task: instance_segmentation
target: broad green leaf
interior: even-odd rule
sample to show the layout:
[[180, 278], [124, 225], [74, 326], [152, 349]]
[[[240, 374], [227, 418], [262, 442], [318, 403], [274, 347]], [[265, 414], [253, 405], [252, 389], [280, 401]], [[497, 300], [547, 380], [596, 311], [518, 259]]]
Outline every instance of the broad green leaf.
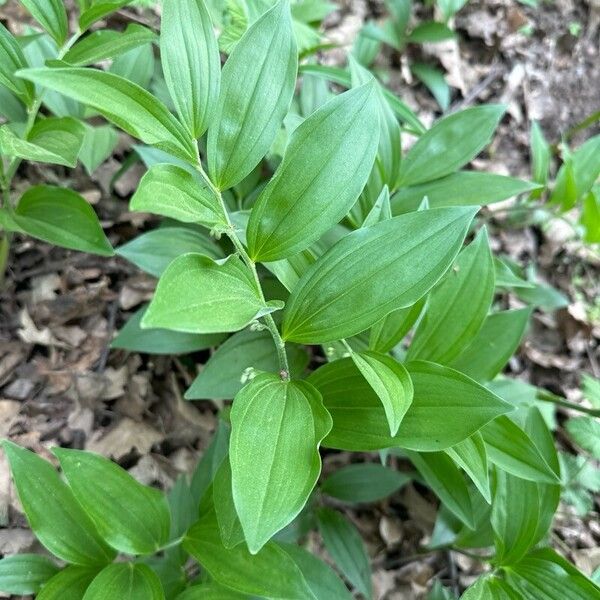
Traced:
[[450, 88], [446, 80], [444, 72], [436, 68], [424, 63], [414, 63], [410, 65], [411, 71], [427, 88], [436, 100], [442, 111], [446, 111], [449, 107], [451, 96]]
[[53, 452], [59, 460], [63, 472], [77, 500], [92, 519], [103, 538], [115, 549], [130, 554], [150, 554], [155, 552], [168, 540], [170, 519], [167, 503], [163, 494], [157, 490], [140, 484], [123, 469], [111, 461], [94, 453], [60, 448], [54, 448]]
[[342, 219], [356, 201], [367, 180], [375, 159], [378, 137], [372, 133], [377, 127], [377, 91], [372, 83], [339, 95], [308, 117], [294, 132], [283, 159], [274, 176], [259, 197], [251, 213], [247, 233], [249, 253], [254, 260], [271, 261], [290, 256], [306, 248]]
[[460, 600], [517, 600], [515, 593], [505, 581], [494, 576], [485, 575], [478, 578], [472, 585], [468, 587], [460, 598]]
[[[319, 476], [321, 465], [318, 447], [331, 428], [331, 418], [323, 407], [320, 395], [310, 384], [302, 381], [282, 382], [278, 375], [263, 373], [254, 379], [236, 395], [231, 413], [232, 431], [230, 445], [230, 456], [234, 500], [250, 553], [256, 554], [273, 535], [293, 520], [303, 508]], [[294, 457], [292, 464], [288, 457]]]
[[391, 350], [403, 339], [415, 323], [421, 314], [426, 303], [427, 296], [424, 296], [411, 306], [404, 308], [395, 310], [390, 313], [371, 327], [369, 341], [369, 348], [376, 351], [383, 352], [387, 352]]
[[351, 464], [336, 471], [325, 480], [320, 487], [322, 492], [339, 500], [352, 503], [366, 503], [375, 502], [391, 495], [408, 482], [411, 478], [405, 474], [376, 463], [365, 463], [363, 464]]
[[20, 500], [32, 531], [43, 546], [56, 556], [64, 561], [85, 566], [101, 565], [112, 561], [115, 555], [114, 551], [104, 543], [90, 519], [76, 500], [68, 486], [63, 483], [56, 472], [49, 463], [31, 452], [8, 441], [3, 441], [2, 445], [7, 456]]
[[161, 16], [161, 60], [166, 83], [180, 118], [195, 138], [199, 137], [205, 132], [214, 114], [219, 93], [221, 70], [219, 51], [209, 12], [203, 0], [180, 0], [165, 2]]
[[89, 585], [98, 573], [98, 569], [92, 569], [84, 567], [74, 566], [68, 566], [55, 575], [45, 583], [40, 593], [36, 596], [36, 600], [82, 600]]
[[154, 297], [142, 321], [142, 328], [164, 328], [192, 333], [215, 333], [236, 331], [243, 328], [252, 321], [281, 307], [281, 303], [274, 301], [265, 303], [249, 270], [236, 255], [232, 255], [223, 261], [216, 261], [202, 254], [190, 253], [179, 257], [172, 262], [160, 278]]
[[23, 101], [28, 104], [31, 100], [34, 92], [32, 84], [21, 79], [15, 76], [15, 72], [28, 66], [26, 59], [18, 42], [4, 26], [0, 22], [0, 83], [13, 92]]
[[65, 42], [68, 34], [68, 25], [67, 16], [64, 4], [61, 0], [22, 0], [22, 3], [31, 14], [36, 21], [49, 33], [59, 46]]
[[58, 572], [58, 567], [47, 558], [41, 555], [33, 554], [17, 554], [0, 559], [0, 591], [5, 593], [18, 595], [37, 594], [41, 587]]
[[212, 180], [221, 190], [232, 187], [251, 172], [267, 152], [288, 110], [294, 91], [297, 69], [297, 51], [292, 29], [289, 4], [286, 0], [280, 0], [248, 29], [236, 46], [226, 62], [222, 72], [221, 88], [212, 126], [208, 131], [207, 148], [208, 169]]
[[130, 202], [130, 210], [134, 211], [147, 212], [173, 218], [180, 221], [190, 223], [200, 223], [208, 227], [212, 227], [216, 225], [226, 225], [226, 219], [218, 199], [202, 180], [181, 167], [169, 164], [158, 164], [151, 167], [143, 177]]
[[559, 204], [563, 212], [574, 207], [578, 198], [577, 185], [572, 157], [569, 153], [559, 170], [549, 200], [549, 204]]
[[387, 220], [392, 217], [389, 196], [389, 188], [385, 184], [375, 203], [365, 218], [362, 224], [362, 227], [370, 227], [378, 222]]
[[7, 156], [14, 156], [33, 161], [64, 165], [64, 166], [75, 167], [78, 155], [82, 145], [85, 132], [85, 128], [81, 122], [70, 117], [63, 118], [50, 118], [38, 120], [32, 128], [26, 140], [17, 137], [7, 125], [0, 128], [0, 151]]
[[[27, 119], [27, 114], [25, 106], [19, 98], [10, 90], [0, 82], [0, 116], [3, 116], [8, 122], [19, 123], [19, 122], [24, 123]], [[2, 76], [0, 71], [0, 80]]]
[[569, 419], [566, 423], [566, 428], [572, 440], [579, 446], [591, 454], [595, 459], [600, 460], [600, 422], [594, 418], [584, 416]]
[[248, 596], [237, 592], [213, 582], [199, 585], [195, 585], [189, 588], [179, 595], [177, 596], [175, 600], [248, 600]]
[[407, 455], [427, 484], [438, 497], [445, 507], [470, 528], [475, 527], [472, 505], [467, 484], [462, 474], [449, 456], [442, 452], [433, 452], [419, 453], [408, 451]]
[[79, 155], [79, 159], [84, 166], [90, 176], [106, 159], [110, 157], [118, 142], [118, 134], [110, 125], [95, 127], [85, 124], [85, 133]]
[[126, 132], [148, 144], [156, 146], [194, 163], [196, 162], [196, 149], [190, 136], [163, 104], [143, 88], [115, 74], [89, 68], [69, 67], [28, 69], [19, 72], [19, 76], [55, 91], [84, 104], [97, 111]]
[[[234, 335], [224, 342], [202, 367], [202, 369], [186, 393], [185, 398], [189, 400], [202, 399], [232, 399], [242, 388], [246, 379], [251, 372], [276, 372], [279, 368], [279, 364], [276, 349], [271, 334], [267, 331], [258, 331], [244, 330]], [[289, 343], [286, 348], [292, 376], [300, 376], [308, 363], [308, 356], [303, 348]]]
[[494, 257], [495, 279], [496, 287], [515, 288], [534, 288], [536, 284], [524, 279], [514, 272], [509, 261]]
[[510, 177], [489, 173], [470, 171], [459, 171], [443, 177], [415, 185], [401, 187], [391, 198], [392, 213], [396, 215], [416, 210], [424, 197], [427, 197], [431, 208], [466, 205], [487, 205], [540, 188], [538, 184]]
[[[114, 59], [109, 68], [109, 72], [113, 74], [121, 77], [144, 89], [150, 89], [151, 83], [154, 77], [157, 67], [152, 44], [147, 43], [130, 50]], [[160, 82], [165, 80], [159, 79], [155, 85], [153, 85], [154, 96], [160, 100], [165, 106], [169, 106], [171, 102], [167, 90], [162, 88]], [[186, 131], [186, 137], [190, 138], [191, 134]], [[186, 129], [177, 122], [182, 131]], [[195, 145], [192, 142], [192, 148], [195, 149]], [[190, 162], [190, 156], [185, 159]], [[162, 97], [158, 98], [160, 92]]]
[[82, 600], [106, 600], [110, 599], [129, 600], [164, 600], [165, 596], [160, 581], [155, 573], [147, 566], [143, 564], [127, 562], [113, 564], [106, 567], [96, 576], [88, 588]]
[[445, 450], [452, 460], [466, 472], [487, 502], [491, 504], [491, 495], [489, 477], [487, 453], [483, 439], [480, 433], [478, 432], [472, 436], [453, 446]]
[[451, 363], [469, 344], [476, 336], [482, 327], [492, 303], [495, 287], [494, 266], [486, 229], [483, 228], [472, 243], [460, 252], [454, 264], [441, 281], [429, 294], [428, 302], [410, 345], [407, 355], [407, 360], [420, 359], [445, 364]]
[[321, 392], [325, 407], [331, 414], [333, 421], [333, 429], [324, 441], [323, 446], [354, 451], [370, 451], [393, 447], [401, 447], [419, 451], [439, 451], [454, 445], [467, 438], [489, 421], [499, 415], [509, 411], [512, 407], [490, 391], [464, 375], [449, 368], [422, 361], [416, 361], [406, 365], [414, 387], [413, 401], [402, 422], [396, 436], [391, 437], [384, 410], [377, 396], [349, 357], [323, 365], [307, 379]]
[[532, 481], [555, 484], [559, 482], [559, 478], [544, 458], [532, 440], [519, 426], [506, 416], [500, 416], [483, 427], [481, 431], [489, 458], [495, 464], [502, 469], [515, 476]]
[[328, 508], [320, 508], [317, 513], [318, 525], [325, 547], [337, 566], [349, 582], [366, 598], [372, 598], [372, 588], [370, 562], [360, 533], [352, 523], [338, 512]]
[[[573, 152], [569, 160], [560, 168], [555, 184], [555, 189], [552, 195], [551, 202], [555, 197], [557, 190], [568, 190], [572, 183], [575, 188], [575, 198], [580, 198], [590, 190], [600, 174], [600, 135], [596, 135], [588, 140]], [[565, 198], [555, 198], [562, 201], [563, 209], [571, 208], [573, 201], [569, 192], [565, 192]], [[572, 166], [572, 174], [569, 174], [568, 164]], [[569, 183], [568, 179], [572, 175], [573, 181]]]
[[148, 306], [144, 306], [131, 316], [111, 343], [111, 347], [123, 349], [133, 352], [152, 354], [185, 354], [217, 346], [224, 338], [224, 334], [197, 334], [173, 331], [162, 329], [141, 329], [141, 322]]
[[402, 163], [398, 182], [404, 187], [434, 180], [454, 172], [470, 162], [489, 143], [496, 128], [505, 111], [505, 107], [498, 105], [481, 105], [448, 115], [434, 124], [432, 128], [423, 134], [411, 148]]
[[352, 354], [352, 359], [361, 373], [378, 396], [384, 408], [389, 426], [391, 436], [395, 436], [403, 418], [410, 406], [413, 395], [413, 386], [409, 375], [404, 366], [388, 355], [372, 351], [366, 351]]
[[132, 1], [133, 0], [93, 0], [87, 8], [81, 11], [79, 22], [80, 31], [86, 31], [93, 23], [118, 10]]
[[102, 30], [94, 31], [78, 42], [64, 55], [63, 60], [73, 66], [85, 66], [94, 64], [107, 59], [113, 59], [130, 50], [139, 46], [153, 42], [157, 39], [157, 35], [148, 28], [135, 24], [129, 24], [123, 32], [111, 30]]
[[224, 254], [221, 248], [203, 231], [188, 227], [164, 226], [142, 234], [118, 248], [116, 253], [146, 272], [159, 278], [172, 261], [184, 254], [196, 252], [214, 259], [222, 259]]
[[452, 361], [450, 366], [468, 375], [478, 381], [490, 381], [502, 370], [519, 345], [524, 334], [531, 312], [530, 308], [491, 313], [484, 322], [479, 332], [469, 345], [457, 358]]
[[418, 212], [384, 221], [348, 234], [317, 260], [303, 276], [292, 293], [284, 311], [283, 339], [307, 343], [326, 342], [357, 334], [374, 324], [393, 310], [412, 305], [430, 290], [449, 267], [458, 252], [475, 211], [468, 208], [447, 208]]
[[418, 25], [413, 29], [408, 37], [408, 41], [414, 43], [433, 43], [455, 38], [456, 36], [455, 32], [445, 24], [432, 21], [426, 21]]
[[39, 185], [30, 188], [22, 195], [12, 216], [16, 224], [25, 232], [44, 241], [64, 247], [105, 256], [112, 256], [114, 252], [102, 229], [99, 221], [93, 209], [82, 196], [69, 189], [50, 186]]
[[538, 123], [533, 121], [531, 125], [530, 134], [531, 158], [531, 169], [533, 181], [537, 182], [543, 185], [547, 183], [549, 174], [551, 155], [551, 150], [549, 145], [545, 138], [542, 130]]

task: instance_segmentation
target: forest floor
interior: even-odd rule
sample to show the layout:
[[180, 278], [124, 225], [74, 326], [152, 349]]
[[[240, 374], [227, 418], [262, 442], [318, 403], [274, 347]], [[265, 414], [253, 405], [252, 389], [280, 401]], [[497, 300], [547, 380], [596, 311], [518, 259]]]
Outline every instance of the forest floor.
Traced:
[[[0, 438], [9, 438], [50, 458], [48, 448], [57, 445], [88, 449], [112, 457], [142, 481], [169, 488], [179, 473], [191, 471], [214, 430], [216, 407], [211, 401], [188, 403], [181, 398], [208, 354], [201, 352], [185, 359], [134, 354], [109, 348], [110, 340], [131, 314], [151, 297], [156, 281], [118, 257], [106, 259], [55, 248], [35, 240], [21, 238], [14, 244], [5, 286], [0, 293]], [[503, 102], [509, 109], [490, 148], [474, 162], [474, 167], [527, 178], [530, 171], [528, 145], [530, 119], [539, 121], [549, 141], [559, 142], [563, 133], [600, 107], [600, 5], [597, 0], [553, 0], [534, 8], [509, 0], [472, 0], [453, 19], [458, 40], [409, 50], [420, 58], [437, 61], [446, 69], [452, 89], [452, 109], [484, 102]], [[578, 402], [581, 398], [580, 375], [585, 372], [600, 378], [600, 254], [574, 240], [570, 226], [559, 220], [529, 225], [511, 218], [510, 204], [502, 203], [484, 210], [495, 250], [526, 266], [536, 264], [538, 280], [554, 286], [566, 299], [565, 306], [555, 311], [536, 311], [528, 336], [508, 367], [509, 374]], [[435, 499], [421, 486], [409, 484], [387, 501], [348, 512], [365, 537], [374, 567], [375, 597], [391, 600], [422, 598], [436, 577], [457, 590], [474, 579], [478, 568], [472, 558], [456, 553], [419, 554], [431, 533], [436, 507]], [[124, 136], [115, 153], [91, 178], [80, 168], [73, 172], [32, 164], [21, 167], [16, 184], [18, 189], [44, 180], [75, 188], [94, 205], [114, 247], [157, 224], [147, 216], [128, 212], [127, 201], [144, 171], [138, 163], [112, 185], [111, 181], [128, 157], [130, 141]], [[561, 507], [553, 528], [552, 543], [588, 574], [600, 565], [599, 502], [586, 518], [578, 518], [568, 506]], [[33, 550], [37, 545], [18, 506], [4, 459], [0, 457], [0, 555]], [[428, 124], [439, 116], [437, 105], [421, 85], [411, 79], [406, 57], [384, 52], [376, 64], [386, 72], [389, 84]], [[381, 2], [344, 0], [326, 22], [327, 37], [339, 44], [349, 44], [366, 18], [378, 19], [385, 13]], [[27, 19], [15, 1], [0, 5], [0, 19], [16, 32]], [[324, 455], [325, 470], [362, 457], [343, 452]], [[559, 427], [566, 414], [558, 410], [558, 445], [570, 444]], [[499, 300], [506, 307], [520, 306], [518, 299], [507, 295]], [[322, 58], [328, 63], [339, 61], [339, 52], [332, 50]], [[118, 18], [126, 19], [130, 11], [123, 10]], [[583, 137], [599, 132], [587, 129]]]

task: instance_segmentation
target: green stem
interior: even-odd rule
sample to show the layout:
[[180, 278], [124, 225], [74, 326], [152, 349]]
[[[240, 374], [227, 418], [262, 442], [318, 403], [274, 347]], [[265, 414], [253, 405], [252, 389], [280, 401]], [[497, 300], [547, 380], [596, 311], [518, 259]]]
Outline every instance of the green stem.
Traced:
[[565, 399], [546, 390], [538, 390], [535, 398], [541, 401], [553, 403], [560, 406], [587, 414], [594, 417], [600, 417], [600, 409], [595, 409], [589, 408], [570, 402]]
[[350, 345], [346, 340], [346, 339], [343, 338], [340, 340], [350, 355], [352, 355], [354, 352], [353, 348]]
[[[204, 170], [199, 159], [195, 168], [218, 199], [220, 204], [221, 209], [226, 222], [226, 228], [225, 232], [243, 261], [247, 266], [252, 274], [262, 302], [266, 304], [266, 301], [256, 267], [256, 263], [251, 259], [238, 236], [234, 226], [230, 219], [229, 213], [222, 196], [221, 192], [213, 183]], [[264, 322], [272, 337], [277, 351], [280, 370], [280, 376], [282, 380], [287, 381], [290, 379], [290, 372], [285, 343], [280, 334], [276, 324], [271, 314], [263, 315]]]

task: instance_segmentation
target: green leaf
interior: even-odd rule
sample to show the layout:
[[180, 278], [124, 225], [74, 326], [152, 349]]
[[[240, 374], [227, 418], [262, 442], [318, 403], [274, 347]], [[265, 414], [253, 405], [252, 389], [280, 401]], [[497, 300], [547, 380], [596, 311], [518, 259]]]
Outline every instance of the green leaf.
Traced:
[[351, 357], [359, 370], [380, 399], [385, 411], [390, 430], [390, 435], [395, 437], [403, 418], [410, 406], [413, 395], [413, 386], [409, 375], [404, 366], [391, 357], [387, 355], [371, 351], [366, 351], [358, 353], [352, 353]]
[[468, 163], [488, 144], [505, 110], [505, 106], [495, 105], [481, 105], [448, 115], [434, 124], [432, 128], [423, 134], [411, 148], [402, 163], [399, 179], [400, 184], [404, 187], [434, 180], [454, 172]]
[[478, 381], [490, 381], [501, 371], [518, 347], [523, 336], [531, 314], [531, 308], [526, 308], [489, 314], [479, 332], [469, 345], [457, 358], [452, 361], [451, 366]]
[[118, 142], [118, 134], [111, 126], [105, 125], [106, 126], [93, 127], [85, 124], [85, 133], [79, 155], [79, 159], [84, 166], [89, 176], [93, 174], [96, 170], [106, 159], [110, 157]]
[[370, 331], [369, 344], [370, 349], [381, 352], [388, 352], [393, 348], [403, 339], [422, 313], [423, 308], [426, 304], [427, 296], [424, 296], [411, 306], [393, 311], [373, 326]]
[[68, 34], [68, 25], [67, 16], [64, 4], [61, 0], [22, 0], [22, 3], [31, 14], [36, 21], [49, 33], [59, 46], [65, 42]]
[[26, 59], [18, 42], [4, 26], [0, 22], [0, 83], [13, 92], [25, 103], [29, 103], [33, 97], [34, 91], [32, 84], [21, 79], [15, 76], [15, 72], [28, 66]]
[[[121, 77], [144, 89], [149, 89], [157, 67], [152, 44], [146, 44], [128, 51], [114, 59], [109, 68], [109, 72], [113, 74]], [[153, 87], [157, 99], [161, 95], [160, 101], [167, 106], [171, 103], [166, 89], [161, 85], [164, 80], [159, 79]], [[183, 132], [186, 129], [175, 119]], [[185, 136], [191, 139], [191, 135], [186, 131]], [[195, 146], [192, 141], [192, 149], [195, 150]], [[191, 156], [185, 159], [190, 162]]]
[[41, 587], [58, 571], [58, 567], [47, 558], [43, 556], [34, 554], [16, 554], [18, 555], [7, 556], [0, 560], [0, 591], [5, 593], [18, 595], [37, 594]]
[[411, 479], [408, 475], [398, 472], [379, 464], [373, 463], [366, 463], [362, 464], [351, 464], [336, 471], [325, 480], [320, 487], [322, 492], [339, 500], [351, 503], [370, 503], [386, 498], [398, 490]]
[[213, 582], [204, 584], [192, 586], [176, 597], [176, 600], [248, 600], [248, 596], [237, 592], [215, 583]]
[[164, 594], [162, 586], [156, 574], [147, 566], [143, 564], [128, 563], [113, 564], [106, 567], [96, 576], [87, 590], [82, 600], [107, 600], [115, 598], [122, 600], [164, 600]]
[[360, 533], [352, 523], [338, 512], [328, 508], [320, 508], [317, 513], [318, 525], [325, 547], [337, 566], [349, 582], [366, 598], [372, 598], [372, 588], [370, 562]]
[[392, 212], [396, 215], [416, 210], [424, 197], [427, 197], [431, 208], [450, 206], [473, 205], [486, 205], [541, 188], [538, 184], [510, 177], [495, 174], [472, 171], [459, 171], [443, 177], [415, 185], [404, 186], [393, 195], [391, 200]]
[[146, 272], [156, 277], [160, 277], [172, 261], [184, 254], [191, 253], [199, 253], [214, 259], [223, 259], [224, 253], [206, 233], [189, 227], [163, 226], [140, 235], [117, 249], [116, 253]]
[[154, 42], [157, 38], [156, 34], [149, 29], [137, 24], [129, 24], [123, 32], [111, 30], [99, 30], [91, 33], [71, 47], [63, 58], [65, 62], [77, 67], [91, 65], [107, 59], [113, 59], [129, 51], [142, 45]]
[[208, 166], [212, 181], [221, 189], [232, 187], [251, 172], [268, 151], [288, 110], [294, 91], [297, 69], [297, 51], [292, 29], [289, 5], [285, 0], [280, 0], [248, 29], [236, 46], [223, 67], [220, 94], [213, 121], [214, 125], [209, 129], [207, 143]]
[[156, 552], [167, 540], [169, 535], [170, 517], [167, 503], [163, 494], [157, 490], [140, 484], [123, 469], [106, 458], [90, 452], [60, 448], [56, 448], [52, 451], [58, 458], [64, 474], [77, 500], [92, 519], [103, 538], [115, 549], [128, 554], [150, 554]]
[[592, 191], [584, 198], [582, 212], [580, 221], [585, 231], [583, 238], [586, 243], [591, 244], [600, 243], [600, 190]]
[[75, 167], [78, 155], [82, 145], [85, 132], [85, 128], [81, 122], [70, 117], [63, 118], [50, 118], [38, 120], [32, 128], [26, 140], [17, 137], [7, 125], [0, 128], [0, 151], [7, 156], [14, 156], [33, 161], [64, 165], [64, 166]]
[[42, 589], [36, 597], [36, 600], [82, 600], [89, 585], [98, 573], [98, 569], [92, 569], [84, 567], [73, 566], [69, 566], [55, 575], [45, 583]]
[[169, 164], [158, 164], [151, 167], [141, 180], [139, 185], [130, 202], [130, 211], [147, 212], [173, 218], [183, 222], [192, 223], [200, 223], [208, 227], [212, 227], [216, 225], [226, 226], [226, 219], [218, 199], [202, 180], [181, 167]]
[[19, 497], [30, 526], [40, 543], [56, 556], [64, 561], [85, 566], [101, 565], [112, 561], [115, 555], [114, 551], [104, 543], [90, 519], [78, 503], [67, 485], [63, 483], [56, 472], [49, 463], [31, 452], [8, 441], [3, 441], [2, 445], [8, 458]]
[[44, 241], [64, 247], [105, 256], [112, 256], [114, 252], [102, 229], [95, 212], [83, 197], [70, 189], [41, 185], [29, 188], [21, 197], [12, 216], [16, 224], [25, 232]]
[[[24, 105], [16, 95], [4, 85], [0, 84], [0, 116], [3, 116], [8, 122], [19, 123], [19, 122], [24, 123], [27, 119], [27, 113]], [[1, 80], [2, 74], [0, 70], [0, 78]]]
[[569, 419], [566, 423], [566, 428], [568, 433], [575, 443], [588, 452], [596, 459], [600, 461], [600, 422], [590, 417], [578, 417]]
[[236, 255], [232, 255], [223, 261], [216, 261], [202, 254], [191, 253], [179, 257], [172, 262], [160, 278], [154, 297], [142, 322], [142, 327], [159, 327], [192, 333], [216, 333], [240, 330], [252, 321], [281, 307], [281, 303], [274, 301], [267, 304], [261, 298], [255, 282], [249, 270]]
[[442, 452], [435, 452], [419, 453], [408, 451], [407, 455], [428, 485], [444, 505], [448, 509], [466, 525], [471, 528], [475, 528], [474, 516], [469, 491], [465, 479], [450, 457]]
[[416, 26], [408, 36], [408, 41], [414, 43], [434, 43], [456, 38], [455, 32], [446, 25], [442, 23], [431, 21], [427, 21]]
[[369, 227], [381, 221], [389, 220], [392, 217], [389, 196], [389, 190], [386, 184], [364, 220], [362, 224], [363, 227]]
[[421, 63], [414, 63], [409, 66], [412, 72], [427, 88], [436, 100], [442, 111], [446, 111], [449, 107], [451, 96], [450, 88], [446, 80], [444, 72], [427, 64]]
[[550, 169], [551, 151], [550, 146], [545, 138], [542, 130], [537, 122], [533, 121], [531, 125], [530, 134], [531, 158], [532, 165], [531, 168], [533, 180], [543, 185], [547, 184]]
[[225, 457], [215, 475], [212, 486], [212, 496], [218, 525], [222, 542], [226, 549], [230, 549], [244, 541], [244, 533], [234, 504], [232, 482], [232, 475], [229, 457]]
[[375, 159], [378, 137], [372, 133], [377, 127], [377, 89], [370, 84], [337, 96], [312, 114], [294, 131], [282, 162], [276, 172], [259, 197], [251, 213], [247, 233], [249, 253], [254, 260], [271, 261], [290, 256], [306, 248], [342, 219], [356, 201], [367, 180]]
[[144, 306], [131, 316], [111, 343], [111, 347], [123, 349], [133, 352], [152, 354], [185, 354], [217, 346], [224, 338], [224, 334], [193, 334], [162, 329], [141, 329], [141, 323], [148, 306]]
[[396, 436], [391, 437], [384, 410], [377, 396], [349, 357], [324, 365], [315, 371], [308, 379], [321, 393], [325, 407], [331, 414], [333, 421], [333, 429], [324, 441], [323, 446], [354, 451], [369, 451], [392, 447], [401, 447], [419, 451], [437, 451], [450, 447], [467, 438], [496, 416], [511, 410], [511, 406], [485, 388], [466, 376], [449, 368], [422, 361], [415, 361], [406, 365], [414, 387], [413, 401], [403, 420]]
[[[185, 394], [185, 398], [189, 400], [204, 399], [232, 399], [242, 388], [245, 380], [251, 372], [274, 372], [279, 370], [279, 362], [271, 334], [267, 331], [244, 330], [232, 336], [222, 344], [203, 366], [201, 371]], [[308, 356], [303, 348], [297, 345], [287, 344], [288, 360], [292, 376], [300, 376], [308, 363]]]
[[200, 137], [206, 130], [215, 112], [220, 86], [221, 68], [219, 52], [209, 12], [203, 0], [180, 0], [176, 2], [166, 2], [161, 13], [161, 36], [160, 40], [161, 60], [166, 83], [180, 118], [195, 138]]
[[[580, 198], [590, 190], [600, 174], [600, 134], [589, 139], [576, 150], [573, 153], [570, 158], [559, 171], [555, 184], [555, 192], [553, 192], [551, 202], [554, 197], [557, 189], [561, 190], [564, 187], [567, 191], [573, 183], [575, 188], [575, 198]], [[563, 202], [563, 209], [571, 208], [573, 202], [569, 192], [566, 192]], [[568, 165], [572, 165], [572, 174], [569, 173]], [[572, 175], [573, 181], [569, 183], [568, 179]]]
[[[331, 428], [331, 418], [323, 407], [320, 395], [310, 384], [302, 381], [283, 382], [278, 375], [265, 373], [259, 375], [236, 395], [231, 413], [232, 430], [230, 448], [234, 500], [250, 553], [256, 554], [272, 536], [293, 520], [303, 508], [319, 476], [321, 465], [318, 447]], [[294, 457], [292, 464], [288, 457]]]
[[460, 600], [517, 600], [514, 590], [503, 580], [493, 576], [485, 575], [479, 577], [472, 585], [468, 587], [460, 598]]
[[308, 343], [325, 342], [352, 336], [368, 328], [393, 310], [412, 305], [431, 289], [448, 268], [458, 252], [474, 213], [474, 209], [448, 208], [413, 213], [385, 221], [349, 234], [339, 241], [310, 267], [294, 289], [286, 306], [283, 323], [283, 339]]
[[29, 69], [18, 71], [21, 77], [65, 95], [94, 109], [126, 132], [150, 145], [154, 145], [188, 161], [196, 163], [196, 149], [190, 136], [163, 104], [143, 88], [115, 74], [89, 68], [67, 67], [54, 68]]
[[79, 25], [81, 31], [87, 30], [93, 23], [118, 10], [132, 1], [133, 0], [93, 0], [92, 5], [80, 12]]
[[466, 472], [487, 502], [491, 504], [491, 495], [489, 477], [487, 453], [483, 439], [480, 433], [478, 432], [472, 436], [453, 446], [445, 450], [452, 460]]
[[555, 484], [559, 482], [559, 478], [544, 458], [532, 440], [519, 426], [506, 416], [500, 416], [483, 427], [481, 431], [490, 460], [500, 468], [517, 477], [533, 481]]
[[420, 359], [445, 364], [451, 363], [469, 344], [477, 335], [485, 320], [493, 299], [495, 286], [494, 275], [494, 266], [486, 229], [483, 228], [472, 243], [460, 252], [455, 263], [438, 285], [431, 292], [423, 315], [416, 330], [407, 353], [407, 360]]

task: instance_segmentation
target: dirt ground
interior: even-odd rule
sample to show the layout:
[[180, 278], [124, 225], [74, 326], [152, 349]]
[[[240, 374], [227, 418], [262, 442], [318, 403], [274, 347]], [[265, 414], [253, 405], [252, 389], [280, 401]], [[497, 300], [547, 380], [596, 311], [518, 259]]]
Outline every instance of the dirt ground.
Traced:
[[[60, 445], [93, 450], [114, 458], [142, 481], [168, 488], [179, 473], [190, 471], [211, 438], [217, 406], [211, 402], [184, 402], [182, 396], [208, 355], [204, 351], [184, 358], [138, 355], [108, 348], [112, 337], [132, 313], [150, 298], [156, 281], [119, 258], [105, 259], [54, 248], [35, 240], [21, 238], [13, 246], [5, 287], [0, 293], [0, 438], [9, 438], [49, 458], [48, 447]], [[503, 102], [509, 110], [490, 149], [474, 162], [474, 167], [527, 178], [529, 173], [528, 132], [531, 118], [539, 121], [548, 139], [555, 143], [571, 127], [600, 107], [600, 5], [598, 0], [554, 0], [533, 8], [511, 0], [473, 0], [453, 19], [459, 40], [410, 49], [409, 54], [445, 67], [452, 89], [452, 109], [483, 102]], [[539, 281], [550, 283], [569, 299], [569, 306], [554, 312], [536, 311], [527, 339], [508, 367], [512, 374], [575, 401], [581, 399], [580, 376], [583, 371], [600, 378], [600, 253], [573, 241], [570, 228], [560, 221], [527, 224], [511, 220], [506, 203], [483, 211], [491, 229], [494, 248], [524, 265], [537, 264]], [[385, 502], [348, 512], [365, 537], [373, 563], [376, 597], [392, 600], [422, 598], [436, 577], [456, 590], [472, 581], [480, 568], [470, 557], [454, 553], [421, 554], [435, 519], [436, 501], [424, 488], [408, 485]], [[127, 159], [129, 141], [124, 137], [114, 156], [90, 179], [81, 168], [71, 171], [31, 164], [20, 167], [16, 189], [46, 180], [77, 189], [95, 206], [114, 247], [157, 224], [149, 218], [127, 212], [127, 202], [144, 169], [135, 165], [112, 188], [111, 179]], [[570, 508], [562, 507], [554, 526], [552, 542], [588, 573], [600, 565], [599, 502], [585, 519], [576, 518]], [[17, 503], [5, 460], [0, 457], [0, 555], [28, 551], [37, 547]], [[436, 104], [420, 84], [410, 78], [406, 57], [384, 51], [377, 66], [390, 68], [389, 85], [428, 122], [439, 116]], [[333, 41], [348, 45], [365, 19], [384, 15], [382, 3], [344, 0], [326, 22], [327, 35]], [[12, 0], [0, 7], [0, 19], [16, 30], [24, 17]], [[324, 457], [325, 470], [366, 457], [332, 452]], [[520, 306], [520, 300], [508, 295], [498, 299], [501, 306]], [[569, 444], [559, 428], [566, 414], [559, 410], [558, 444]], [[330, 63], [339, 60], [339, 51], [332, 50], [322, 58]], [[585, 131], [579, 139], [599, 132], [593, 128]], [[432, 8], [420, 8], [418, 13], [431, 16]], [[308, 542], [319, 549], [317, 537]]]

